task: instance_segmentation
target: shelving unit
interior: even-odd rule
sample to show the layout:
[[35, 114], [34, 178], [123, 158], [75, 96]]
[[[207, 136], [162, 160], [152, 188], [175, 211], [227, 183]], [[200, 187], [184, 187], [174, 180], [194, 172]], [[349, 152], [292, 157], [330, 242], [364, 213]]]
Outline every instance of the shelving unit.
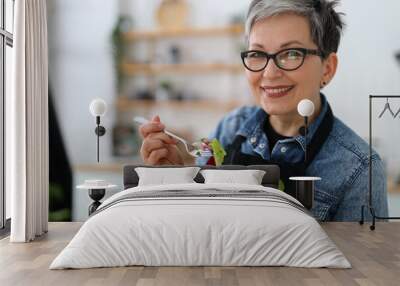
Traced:
[[234, 25], [223, 27], [214, 27], [196, 28], [190, 27], [175, 29], [160, 29], [148, 31], [131, 31], [124, 34], [124, 39], [127, 41], [152, 40], [157, 40], [163, 38], [186, 37], [210, 37], [232, 35], [240, 35], [244, 32], [243, 25]]
[[205, 99], [197, 100], [185, 100], [181, 101], [175, 100], [169, 100], [161, 101], [151, 100], [131, 99], [121, 96], [118, 99], [116, 104], [119, 111], [131, 111], [137, 109], [163, 108], [178, 109], [193, 109], [212, 110], [227, 111], [240, 106], [242, 102], [233, 100], [227, 101], [218, 101]]
[[120, 67], [125, 75], [133, 76], [142, 74], [143, 75], [149, 75], [156, 76], [162, 74], [193, 74], [212, 73], [219, 72], [238, 73], [243, 71], [243, 67], [240, 65], [220, 63], [202, 63], [180, 64], [149, 64], [127, 63], [123, 63]]
[[[161, 40], [168, 39], [173, 39], [178, 42], [187, 38], [204, 38], [208, 39], [218, 37], [227, 37], [228, 42], [233, 39], [242, 35], [244, 31], [243, 25], [236, 24], [220, 27], [187, 27], [170, 29], [139, 30], [135, 30], [124, 33], [122, 37], [126, 44], [141, 43], [147, 43], [148, 45], [146, 50], [147, 58], [140, 61], [133, 61], [125, 58], [120, 65], [119, 69], [126, 79], [140, 77], [144, 76], [148, 83], [148, 88], [152, 93], [156, 92], [158, 78], [166, 75], [174, 77], [189, 76], [200, 76], [226, 74], [233, 76], [240, 74], [244, 71], [242, 65], [238, 63], [220, 62], [203, 62], [199, 61], [187, 63], [183, 61], [178, 63], [172, 64], [155, 63], [156, 53], [156, 48]], [[124, 91], [118, 98], [116, 104], [119, 111], [131, 111], [137, 108], [178, 108], [185, 107], [225, 111], [229, 110], [240, 105], [240, 102], [228, 99], [228, 100], [213, 101], [207, 100], [188, 100], [163, 102], [134, 99], [129, 99]], [[129, 98], [135, 98], [130, 95]]]
[[[244, 26], [235, 24], [221, 27], [192, 27], [146, 30], [134, 30], [122, 34], [122, 40], [127, 46], [124, 50], [128, 51], [118, 66], [120, 74], [125, 84], [115, 100], [117, 120], [120, 124], [132, 124], [131, 116], [138, 114], [147, 118], [158, 113], [177, 132], [190, 139], [207, 134], [206, 126], [214, 126], [225, 113], [243, 104], [242, 100], [237, 100], [234, 95], [238, 76], [244, 73], [244, 69], [240, 62], [237, 39], [244, 33]], [[160, 94], [160, 84], [167, 81], [172, 87], [169, 91], [161, 90], [166, 94]], [[171, 52], [171, 47], [178, 47], [181, 58], [175, 61]], [[212, 84], [208, 85], [208, 79], [217, 83], [215, 88]], [[208, 57], [208, 52], [213, 52], [214, 57]], [[179, 113], [179, 122], [173, 116]], [[113, 170], [121, 168], [118, 166], [111, 166]], [[145, 97], [150, 99], [139, 99]], [[213, 93], [211, 97], [209, 93]]]
[[[235, 36], [240, 36], [244, 31], [243, 26], [238, 24], [222, 27], [214, 27], [196, 28], [190, 27], [175, 29], [161, 29], [145, 31], [146, 30], [131, 31], [124, 34], [123, 38], [126, 43], [139, 42], [147, 41], [149, 45], [148, 55], [149, 59], [154, 59], [155, 55], [155, 48], [157, 44], [157, 41], [168, 38], [193, 38], [204, 37], [209, 38], [222, 36], [226, 36], [230, 37]], [[243, 71], [241, 64], [217, 63], [190, 63], [168, 64], [139, 63], [124, 61], [120, 66], [123, 73], [128, 76], [143, 75], [157, 76], [157, 75], [169, 73], [176, 74], [195, 74], [220, 72], [235, 73], [233, 74]]]

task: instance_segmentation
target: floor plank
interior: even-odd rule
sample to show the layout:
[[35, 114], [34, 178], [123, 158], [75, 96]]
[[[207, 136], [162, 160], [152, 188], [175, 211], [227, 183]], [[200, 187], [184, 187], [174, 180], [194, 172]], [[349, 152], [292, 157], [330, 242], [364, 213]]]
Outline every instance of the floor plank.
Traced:
[[317, 285], [341, 285], [358, 286], [383, 285], [387, 286], [399, 285], [398, 276], [400, 272], [400, 222], [382, 222], [377, 224], [376, 231], [369, 231], [369, 225], [361, 226], [357, 223], [323, 223], [322, 226], [331, 238], [344, 253], [352, 265], [353, 269], [315, 269], [280, 267], [146, 267], [142, 266], [77, 270], [63, 270], [51, 271], [47, 268], [55, 257], [66, 245], [80, 228], [81, 223], [49, 223], [49, 233], [31, 243], [9, 243], [8, 238], [0, 240], [0, 285], [4, 286], [25, 285], [49, 285], [53, 286], [92, 285], [125, 285], [148, 286], [178, 286], [182, 285], [209, 286], [224, 285], [233, 286], [298, 285], [312, 286]]

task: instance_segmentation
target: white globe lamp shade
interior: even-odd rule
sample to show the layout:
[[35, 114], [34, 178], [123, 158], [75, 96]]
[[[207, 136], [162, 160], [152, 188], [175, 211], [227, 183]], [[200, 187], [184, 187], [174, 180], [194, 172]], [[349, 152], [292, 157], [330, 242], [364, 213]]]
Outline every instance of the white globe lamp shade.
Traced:
[[314, 112], [314, 108], [315, 110], [314, 104], [311, 100], [307, 99], [304, 99], [300, 101], [297, 107], [298, 112], [301, 116], [306, 117], [310, 117]]
[[90, 113], [94, 116], [102, 116], [106, 113], [107, 109], [107, 105], [105, 101], [102, 99], [98, 98], [93, 100], [92, 100], [89, 107]]

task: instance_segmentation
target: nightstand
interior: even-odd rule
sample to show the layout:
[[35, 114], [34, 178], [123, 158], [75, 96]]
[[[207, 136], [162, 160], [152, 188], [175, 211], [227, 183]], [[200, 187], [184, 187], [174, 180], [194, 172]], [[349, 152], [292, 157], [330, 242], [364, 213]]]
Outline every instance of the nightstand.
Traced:
[[305, 176], [303, 177], [290, 177], [289, 179], [296, 182], [296, 199], [300, 201], [304, 206], [306, 208], [309, 210], [313, 207], [314, 203], [314, 193], [315, 189], [314, 182], [322, 179], [319, 177], [313, 177]]
[[110, 184], [104, 180], [85, 180], [85, 183], [77, 186], [77, 189], [87, 189], [88, 191], [89, 197], [93, 200], [92, 204], [88, 206], [88, 212], [89, 216], [94, 212], [97, 210], [97, 209], [101, 204], [100, 200], [104, 197], [105, 194], [107, 189], [117, 188], [117, 185]]

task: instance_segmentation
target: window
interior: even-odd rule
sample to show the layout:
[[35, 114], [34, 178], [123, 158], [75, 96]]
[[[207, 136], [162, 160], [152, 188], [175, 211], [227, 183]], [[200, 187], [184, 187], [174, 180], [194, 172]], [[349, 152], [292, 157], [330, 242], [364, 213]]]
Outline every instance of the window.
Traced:
[[14, 0], [0, 0], [0, 228], [4, 230], [5, 226], [9, 226], [7, 222], [11, 215], [10, 208], [10, 194], [6, 192], [5, 183], [5, 102], [6, 94], [11, 93], [11, 76], [12, 58], [13, 36], [14, 8]]

